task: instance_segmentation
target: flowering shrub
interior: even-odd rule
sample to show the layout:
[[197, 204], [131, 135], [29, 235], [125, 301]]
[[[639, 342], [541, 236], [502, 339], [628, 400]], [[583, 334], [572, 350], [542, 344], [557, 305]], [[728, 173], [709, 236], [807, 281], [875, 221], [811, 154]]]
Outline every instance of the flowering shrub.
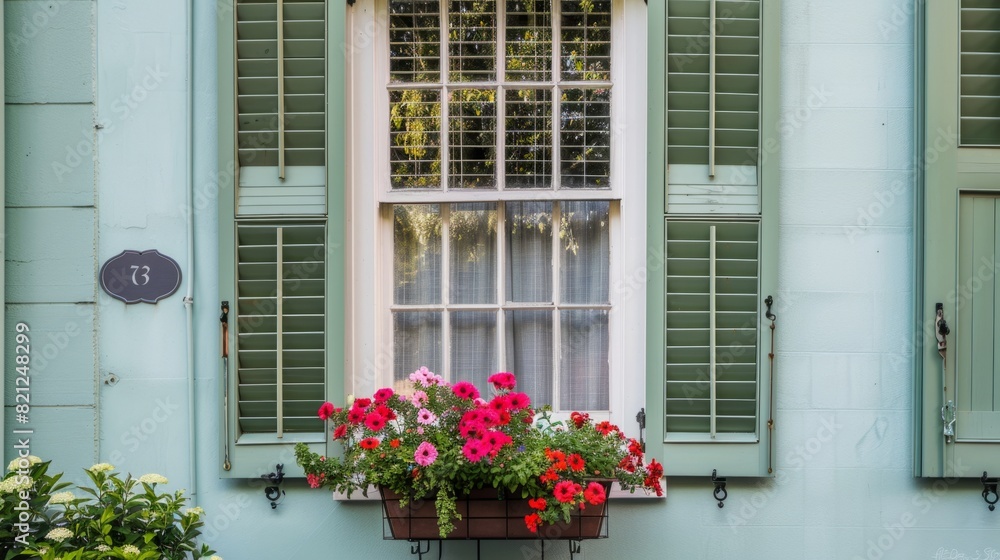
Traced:
[[333, 438], [343, 444], [343, 457], [324, 457], [310, 451], [304, 443], [296, 446], [296, 460], [305, 470], [310, 487], [328, 487], [348, 495], [359, 489], [365, 493], [370, 485], [389, 489], [413, 500], [435, 498], [440, 533], [443, 539], [455, 528], [457, 497], [478, 488], [493, 487], [529, 498], [533, 513], [525, 517], [525, 525], [534, 532], [543, 523], [569, 521], [571, 512], [603, 504], [607, 497], [603, 486], [594, 479], [615, 479], [630, 492], [639, 487], [662, 496], [662, 466], [654, 460], [645, 464], [641, 445], [607, 421], [595, 423], [585, 414], [574, 412], [568, 423], [553, 421], [546, 409], [536, 413], [527, 394], [515, 391], [516, 379], [512, 373], [496, 373], [489, 378], [492, 394], [483, 395], [475, 385], [463, 381], [452, 384], [423, 367], [409, 376], [414, 388], [410, 395], [395, 394], [391, 388], [380, 389], [370, 398], [353, 399], [345, 409], [324, 402], [317, 414], [331, 426]]
[[183, 508], [187, 500], [182, 491], [159, 493], [155, 486], [169, 483], [166, 478], [158, 474], [146, 474], [137, 479], [128, 474], [122, 479], [108, 463], [97, 463], [85, 471], [93, 485], [67, 490], [72, 484], [60, 481], [62, 474], [48, 475], [49, 462], [32, 457], [11, 461], [6, 475], [0, 483], [0, 558], [7, 560], [31, 558], [74, 560], [178, 560], [199, 559], [222, 560], [206, 545], [196, 545], [203, 523], [204, 512], [200, 507]]

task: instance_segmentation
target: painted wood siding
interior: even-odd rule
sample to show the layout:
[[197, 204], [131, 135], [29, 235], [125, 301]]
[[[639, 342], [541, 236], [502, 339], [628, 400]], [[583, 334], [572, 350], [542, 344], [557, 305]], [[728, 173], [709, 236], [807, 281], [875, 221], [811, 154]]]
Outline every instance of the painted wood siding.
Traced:
[[96, 213], [94, 152], [99, 149], [94, 107], [95, 3], [88, 0], [75, 0], [49, 3], [5, 2], [5, 111], [6, 123], [5, 170], [6, 265], [5, 284], [5, 353], [12, 356], [14, 327], [19, 321], [30, 325], [31, 410], [28, 424], [14, 424], [13, 370], [6, 368], [4, 406], [8, 426], [28, 427], [45, 436], [32, 438], [31, 453], [56, 460], [54, 469], [78, 471], [80, 463], [97, 460], [95, 315], [97, 294]]

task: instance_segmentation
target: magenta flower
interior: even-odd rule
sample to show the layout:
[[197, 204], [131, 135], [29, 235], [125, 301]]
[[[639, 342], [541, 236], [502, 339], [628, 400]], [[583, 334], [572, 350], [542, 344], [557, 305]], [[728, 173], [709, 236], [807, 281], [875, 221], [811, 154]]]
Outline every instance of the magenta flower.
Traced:
[[379, 431], [386, 425], [386, 418], [377, 412], [371, 412], [365, 419], [365, 424], [370, 430], [375, 431]]
[[392, 396], [395, 392], [390, 388], [382, 388], [375, 392], [373, 398], [376, 403], [384, 403], [388, 401]]
[[320, 419], [325, 420], [329, 418], [335, 411], [335, 408], [333, 404], [329, 402], [324, 402], [321, 406], [318, 411], [318, 415]]
[[453, 393], [460, 398], [470, 400], [479, 398], [480, 395], [478, 389], [470, 382], [463, 381], [455, 384], [452, 388]]
[[436, 460], [438, 453], [434, 445], [425, 441], [420, 444], [417, 448], [414, 455], [414, 459], [416, 463], [422, 466], [427, 466], [431, 464]]
[[506, 372], [498, 372], [488, 378], [488, 382], [492, 383], [497, 390], [513, 390], [516, 383], [516, 378], [512, 373]]
[[469, 461], [474, 463], [481, 460], [488, 455], [491, 450], [479, 439], [469, 439], [463, 446], [462, 450], [463, 454]]

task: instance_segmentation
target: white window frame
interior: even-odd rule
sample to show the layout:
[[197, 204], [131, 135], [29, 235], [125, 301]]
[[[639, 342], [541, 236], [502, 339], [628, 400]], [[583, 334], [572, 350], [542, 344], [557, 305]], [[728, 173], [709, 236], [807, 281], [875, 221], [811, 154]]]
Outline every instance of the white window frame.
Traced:
[[[386, 36], [388, 29], [387, 0], [359, 0], [349, 12], [348, 35], [351, 44], [344, 47], [348, 68], [347, 112], [348, 116], [348, 154], [347, 231], [349, 262], [347, 294], [347, 392], [362, 395], [391, 384], [393, 378], [392, 329], [392, 205], [461, 202], [495, 202], [517, 200], [611, 200], [609, 355], [609, 411], [594, 411], [595, 418], [612, 420], [632, 435], [639, 435], [635, 415], [645, 404], [645, 282], [649, 268], [661, 265], [646, 254], [646, 159], [647, 155], [646, 6], [643, 0], [614, 0], [612, 20], [612, 104], [611, 189], [525, 189], [513, 190], [391, 191], [389, 186], [388, 55]], [[558, 152], [553, 153], [553, 174], [558, 182]]]

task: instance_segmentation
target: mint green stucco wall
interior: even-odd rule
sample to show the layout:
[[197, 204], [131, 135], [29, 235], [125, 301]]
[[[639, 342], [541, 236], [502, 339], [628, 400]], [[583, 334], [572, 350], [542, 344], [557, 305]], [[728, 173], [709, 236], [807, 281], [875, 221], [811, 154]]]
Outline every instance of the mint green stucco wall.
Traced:
[[[83, 479], [78, 464], [98, 458], [95, 332], [96, 308], [96, 228], [95, 167], [92, 155], [99, 140], [95, 116], [95, 2], [88, 0], [54, 2], [5, 1], [5, 184], [6, 252], [5, 345], [12, 356], [14, 325], [23, 321], [29, 325], [32, 345], [30, 423], [26, 426], [14, 422], [13, 374], [5, 377], [5, 439], [10, 444], [10, 430], [25, 427], [36, 430], [30, 438], [32, 453], [53, 458], [56, 468], [71, 471], [71, 479]], [[12, 373], [13, 363], [3, 366]], [[8, 444], [3, 455], [12, 453]]]
[[[215, 44], [216, 17], [226, 14], [226, 1], [197, 3], [195, 14], [194, 206], [185, 203], [185, 16], [182, 1], [5, 1], [7, 206], [6, 334], [16, 320], [30, 322], [39, 357], [51, 343], [53, 354], [33, 385], [34, 452], [72, 474], [101, 459], [136, 474], [157, 472], [171, 479], [168, 489], [194, 488], [188, 470], [188, 406], [195, 406], [198, 504], [207, 510], [207, 538], [226, 560], [321, 558], [410, 558], [408, 544], [382, 541], [378, 504], [332, 502], [328, 493], [308, 490], [300, 480], [284, 483], [285, 499], [272, 511], [257, 480], [220, 480], [216, 212], [218, 185]], [[785, 305], [779, 308], [775, 402], [775, 478], [765, 481], [730, 479], [727, 507], [717, 508], [709, 479], [668, 479], [668, 499], [612, 503], [611, 539], [585, 543], [583, 558], [915, 559], [997, 557], [1000, 512], [987, 512], [977, 483], [913, 479], [910, 327], [912, 278], [913, 0], [785, 0], [782, 17], [781, 164], [779, 283]], [[155, 305], [125, 305], [100, 292], [93, 281], [100, 263], [124, 249], [158, 249], [181, 262], [185, 281], [179, 292]], [[194, 282], [196, 395], [194, 404], [187, 399], [183, 293]], [[484, 543], [483, 559], [537, 558], [528, 543]], [[193, 275], [188, 266], [184, 217], [193, 212], [196, 237]], [[472, 558], [470, 542], [447, 545], [447, 559]], [[4, 458], [11, 456], [9, 392]], [[562, 542], [545, 557], [568, 558]]]

